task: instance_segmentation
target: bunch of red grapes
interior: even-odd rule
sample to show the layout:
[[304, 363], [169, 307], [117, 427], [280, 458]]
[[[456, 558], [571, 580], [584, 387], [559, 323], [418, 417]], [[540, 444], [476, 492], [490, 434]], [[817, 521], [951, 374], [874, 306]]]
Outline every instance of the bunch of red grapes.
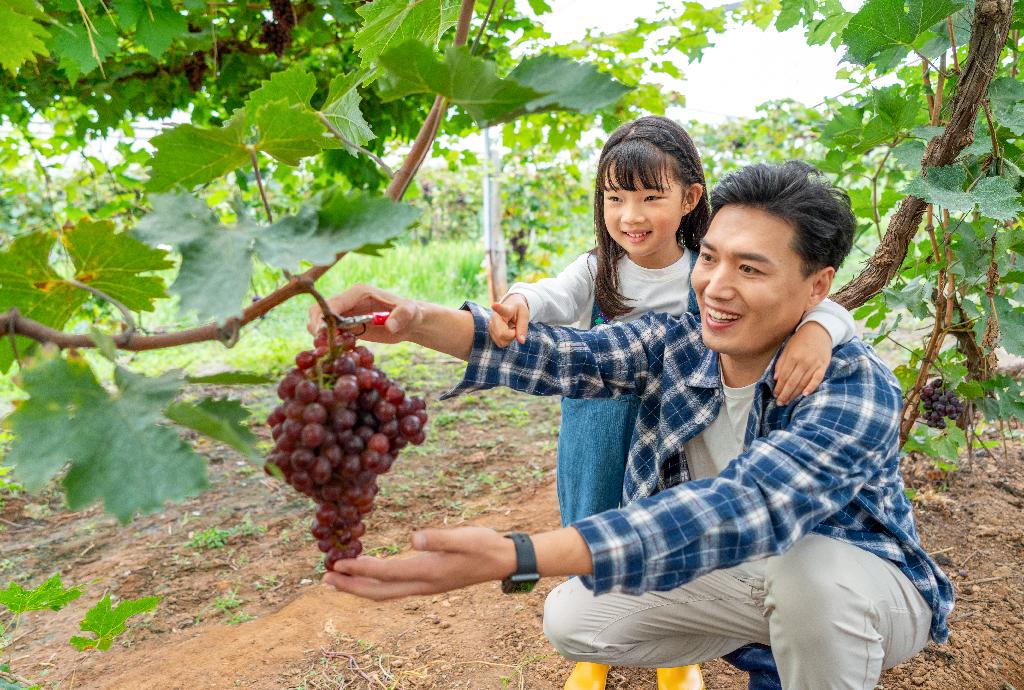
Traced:
[[325, 328], [320, 330], [314, 342], [315, 349], [298, 353], [295, 367], [279, 383], [278, 394], [282, 402], [267, 418], [275, 445], [264, 466], [268, 474], [280, 474], [294, 489], [314, 499], [318, 506], [311, 532], [324, 556], [328, 571], [339, 559], [356, 557], [362, 550], [360, 539], [365, 532], [364, 517], [371, 512], [378, 489], [377, 477], [390, 469], [399, 451], [409, 443], [420, 445], [425, 439], [424, 426], [428, 419], [423, 399], [409, 396], [374, 365], [374, 356], [367, 348], [355, 345], [355, 337], [339, 330], [331, 352]]
[[943, 388], [941, 379], [934, 379], [923, 388], [921, 394], [924, 421], [928, 426], [939, 429], [946, 429], [946, 417], [957, 419], [963, 412], [963, 403], [953, 391], [948, 391]]

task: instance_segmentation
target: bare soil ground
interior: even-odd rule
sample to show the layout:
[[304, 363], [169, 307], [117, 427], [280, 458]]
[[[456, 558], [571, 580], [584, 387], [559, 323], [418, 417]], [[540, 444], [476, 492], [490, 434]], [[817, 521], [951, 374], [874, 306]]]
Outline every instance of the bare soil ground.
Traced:
[[[545, 580], [533, 595], [506, 598], [493, 582], [441, 596], [374, 604], [320, 586], [319, 555], [306, 532], [312, 512], [308, 501], [223, 448], [193, 441], [210, 460], [211, 489], [197, 498], [121, 527], [97, 510], [65, 513], [58, 495], [9, 499], [0, 511], [0, 580], [36, 584], [58, 569], [66, 582], [89, 583], [87, 594], [62, 611], [26, 614], [4, 654], [14, 670], [48, 688], [171, 689], [270, 688], [559, 688], [572, 665], [555, 654], [542, 635], [541, 620], [544, 596], [558, 582]], [[384, 351], [383, 366], [412, 391], [430, 391], [431, 437], [425, 446], [405, 452], [386, 477], [364, 541], [371, 553], [400, 558], [412, 530], [425, 526], [479, 524], [499, 529], [541, 530], [558, 526], [553, 472], [558, 418], [557, 402], [498, 390], [439, 403], [435, 396], [458, 375], [457, 365], [425, 355], [391, 361]], [[916, 513], [923, 541], [958, 585], [959, 596], [949, 644], [930, 644], [920, 656], [882, 675], [881, 688], [1024, 690], [1024, 458], [1016, 441], [963, 458], [958, 474], [939, 473], [925, 460], [906, 463], [907, 483], [917, 490]], [[67, 643], [85, 612], [107, 590], [120, 599], [158, 593], [163, 599], [155, 612], [132, 620], [128, 631], [109, 652], [80, 654]], [[703, 665], [708, 690], [741, 690], [746, 676], [717, 661]], [[609, 688], [655, 688], [652, 671], [615, 669]], [[269, 387], [243, 391], [246, 402], [267, 410], [272, 403]]]

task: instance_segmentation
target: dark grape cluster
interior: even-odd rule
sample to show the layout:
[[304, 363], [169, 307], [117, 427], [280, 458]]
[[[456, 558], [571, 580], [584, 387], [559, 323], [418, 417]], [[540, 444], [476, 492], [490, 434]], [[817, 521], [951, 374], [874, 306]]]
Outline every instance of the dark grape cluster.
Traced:
[[298, 353], [295, 367], [279, 383], [278, 394], [282, 402], [267, 418], [275, 444], [264, 469], [273, 476], [279, 472], [294, 489], [314, 499], [318, 506], [311, 530], [329, 570], [337, 560], [359, 556], [365, 526], [361, 519], [371, 512], [378, 489], [377, 477], [390, 469], [399, 451], [410, 443], [417, 445], [425, 441], [425, 425], [428, 418], [423, 399], [409, 396], [374, 365], [374, 356], [366, 347], [356, 345], [354, 336], [339, 331], [333, 353], [328, 346], [326, 331], [322, 329], [314, 341], [315, 349]]
[[943, 388], [941, 379], [934, 379], [923, 388], [921, 394], [923, 413], [922, 418], [928, 426], [940, 429], [946, 428], [946, 417], [956, 419], [963, 413], [963, 403], [954, 392]]
[[202, 87], [204, 78], [208, 69], [204, 51], [194, 51], [191, 55], [186, 58], [182, 64], [184, 73], [190, 88], [194, 92], [198, 92]]
[[264, 21], [260, 36], [260, 42], [266, 45], [268, 49], [280, 57], [290, 46], [292, 42], [292, 33], [296, 20], [293, 7], [290, 0], [270, 0], [273, 19]]

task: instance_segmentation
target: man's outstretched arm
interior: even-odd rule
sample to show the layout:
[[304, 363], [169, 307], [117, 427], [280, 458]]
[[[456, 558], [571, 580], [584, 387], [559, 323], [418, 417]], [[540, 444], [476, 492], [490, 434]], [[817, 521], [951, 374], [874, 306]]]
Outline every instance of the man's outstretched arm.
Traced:
[[[359, 338], [375, 342], [394, 343], [406, 340], [468, 362], [472, 349], [474, 330], [473, 315], [463, 310], [452, 309], [426, 302], [406, 299], [383, 290], [365, 285], [357, 285], [327, 300], [329, 306], [338, 316], [350, 316], [390, 310], [391, 314], [383, 326], [367, 325], [367, 330]], [[321, 308], [316, 304], [310, 311], [308, 329], [314, 333], [323, 323]]]
[[[501, 580], [516, 571], [515, 545], [496, 531], [482, 527], [462, 527], [450, 529], [429, 529], [416, 532], [412, 538], [413, 549], [420, 553], [414, 557], [380, 559], [368, 556], [339, 560], [322, 580], [341, 591], [376, 600], [392, 599], [405, 596], [434, 594], [489, 581]], [[533, 535], [538, 572], [542, 577], [555, 576], [582, 575], [592, 572], [591, 557], [587, 544], [576, 530], [570, 527]]]

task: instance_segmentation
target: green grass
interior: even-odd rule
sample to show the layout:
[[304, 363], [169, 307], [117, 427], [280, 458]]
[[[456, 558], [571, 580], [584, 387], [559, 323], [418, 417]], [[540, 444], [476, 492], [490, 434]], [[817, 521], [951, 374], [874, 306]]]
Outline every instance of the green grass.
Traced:
[[[334, 295], [357, 283], [370, 284], [409, 298], [421, 299], [454, 307], [469, 299], [482, 302], [486, 299], [486, 285], [481, 264], [484, 253], [477, 242], [437, 242], [422, 246], [411, 244], [384, 250], [379, 257], [351, 254], [345, 257], [318, 281], [317, 288], [326, 296]], [[282, 370], [290, 365], [295, 354], [310, 345], [310, 337], [306, 330], [306, 315], [314, 299], [301, 295], [281, 305], [264, 318], [247, 326], [237, 344], [230, 350], [213, 341], [163, 350], [137, 353], [129, 359], [132, 368], [151, 375], [177, 367], [193, 373], [227, 368], [261, 372]], [[145, 315], [144, 322], [148, 327], [167, 325], [176, 329], [195, 325], [195, 321], [179, 321], [174, 303], [165, 300], [156, 314]], [[259, 294], [266, 294], [282, 283], [268, 270], [257, 270], [253, 283]]]

